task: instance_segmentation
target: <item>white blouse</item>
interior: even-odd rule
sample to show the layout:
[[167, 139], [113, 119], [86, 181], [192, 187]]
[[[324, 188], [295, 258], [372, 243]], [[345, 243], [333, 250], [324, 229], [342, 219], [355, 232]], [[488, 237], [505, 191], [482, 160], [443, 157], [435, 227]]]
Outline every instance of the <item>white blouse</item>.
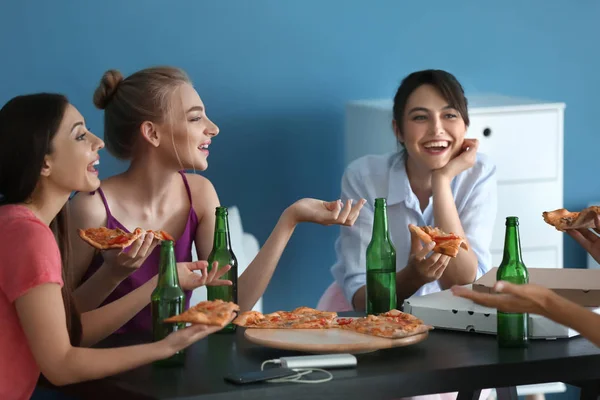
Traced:
[[[335, 246], [338, 259], [330, 270], [337, 284], [342, 288], [346, 298], [350, 303], [356, 291], [366, 284], [366, 249], [371, 239], [374, 214], [374, 198], [382, 197], [387, 199], [387, 206], [389, 233], [397, 254], [396, 271], [402, 270], [406, 265], [409, 257], [411, 240], [408, 224], [435, 226], [432, 199], [422, 213], [417, 198], [410, 187], [405, 165], [405, 151], [390, 154], [365, 156], [354, 161], [348, 166], [342, 179], [342, 200], [353, 199], [357, 201], [364, 197], [367, 201], [353, 227], [342, 226]], [[457, 175], [451, 182], [451, 188], [461, 223], [469, 243], [478, 259], [477, 279], [491, 268], [492, 259], [490, 249], [493, 228], [497, 210], [496, 167], [485, 154], [478, 153], [475, 166]], [[414, 295], [417, 296], [440, 291], [439, 281], [433, 281], [421, 287]]]

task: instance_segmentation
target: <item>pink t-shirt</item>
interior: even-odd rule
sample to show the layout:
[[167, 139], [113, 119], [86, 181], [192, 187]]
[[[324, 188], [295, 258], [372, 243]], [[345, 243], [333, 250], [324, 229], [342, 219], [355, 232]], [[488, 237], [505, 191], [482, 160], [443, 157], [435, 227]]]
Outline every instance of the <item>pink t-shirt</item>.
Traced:
[[62, 287], [61, 256], [52, 231], [26, 207], [14, 205], [0, 206], [0, 360], [0, 399], [26, 400], [31, 397], [40, 374], [40, 370], [29, 348], [27, 339], [19, 321], [14, 302], [33, 288], [45, 283], [56, 283]]

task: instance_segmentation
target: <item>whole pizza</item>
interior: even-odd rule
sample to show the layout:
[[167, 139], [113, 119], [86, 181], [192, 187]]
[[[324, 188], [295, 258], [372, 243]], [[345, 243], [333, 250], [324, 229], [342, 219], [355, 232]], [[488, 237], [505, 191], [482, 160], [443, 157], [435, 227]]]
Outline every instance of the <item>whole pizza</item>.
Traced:
[[290, 312], [286, 311], [279, 311], [268, 314], [264, 314], [257, 311], [247, 311], [240, 314], [232, 323], [241, 327], [253, 329], [341, 329], [348, 330], [363, 334], [393, 339], [403, 338], [420, 334], [427, 332], [434, 328], [414, 316], [395, 309], [385, 313], [363, 317], [341, 318], [334, 312], [321, 311], [307, 307], [300, 307]]

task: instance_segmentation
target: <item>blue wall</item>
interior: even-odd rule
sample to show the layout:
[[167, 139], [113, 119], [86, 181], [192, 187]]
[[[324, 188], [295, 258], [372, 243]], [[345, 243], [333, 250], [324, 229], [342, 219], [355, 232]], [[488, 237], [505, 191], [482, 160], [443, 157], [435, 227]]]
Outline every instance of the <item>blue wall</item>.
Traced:
[[[84, 115], [93, 131], [102, 133], [101, 113], [91, 103], [92, 92], [105, 69], [118, 67], [125, 75], [154, 64], [173, 64], [184, 68], [192, 76], [213, 120], [220, 125], [221, 135], [214, 141], [207, 176], [212, 179], [224, 204], [238, 204], [243, 214], [245, 228], [264, 242], [285, 206], [303, 196], [336, 199], [343, 170], [342, 158], [343, 106], [350, 99], [392, 96], [401, 78], [413, 70], [432, 67], [446, 69], [456, 74], [468, 91], [497, 92], [566, 103], [565, 132], [565, 206], [575, 210], [600, 197], [600, 181], [595, 177], [597, 151], [600, 147], [597, 117], [600, 107], [600, 52], [598, 48], [600, 3], [593, 1], [552, 1], [464, 2], [426, 1], [431, 10], [426, 12], [420, 2], [378, 1], [266, 0], [240, 1], [112, 1], [94, 2], [69, 1], [5, 2], [0, 6], [0, 104], [17, 94], [45, 90], [66, 92]], [[298, 228], [264, 297], [267, 310], [314, 304], [331, 280], [329, 269], [334, 260], [333, 244], [339, 228], [306, 225]], [[565, 255], [568, 266], [584, 266], [585, 254], [567, 237]], [[125, 167], [104, 153], [101, 178], [120, 172]]]

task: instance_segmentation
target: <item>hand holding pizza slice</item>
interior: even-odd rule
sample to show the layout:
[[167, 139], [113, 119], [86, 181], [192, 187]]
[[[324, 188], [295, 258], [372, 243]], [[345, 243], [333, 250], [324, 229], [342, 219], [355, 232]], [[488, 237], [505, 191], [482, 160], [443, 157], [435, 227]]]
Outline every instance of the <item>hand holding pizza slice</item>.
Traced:
[[110, 267], [111, 274], [118, 279], [123, 279], [141, 266], [154, 249], [163, 240], [173, 240], [172, 236], [166, 232], [161, 230], [151, 230], [145, 231], [138, 227], [130, 233], [118, 228], [112, 229], [104, 227], [95, 228], [79, 229], [78, 231], [80, 238], [95, 248], [103, 252], [104, 264]]
[[124, 249], [130, 246], [139, 238], [147, 234], [152, 233], [157, 240], [168, 240], [175, 241], [173, 237], [163, 230], [149, 230], [145, 231], [138, 227], [132, 232], [127, 232], [119, 228], [111, 229], [104, 227], [95, 228], [78, 229], [79, 236], [85, 241], [93, 247], [99, 250], [118, 249]]
[[461, 247], [468, 251], [469, 247], [468, 242], [464, 238], [452, 233], [446, 233], [437, 227], [425, 226], [420, 227], [409, 223], [409, 230], [416, 234], [420, 240], [427, 244], [435, 241], [435, 246], [432, 251], [435, 253], [446, 255], [450, 257], [456, 257]]
[[211, 301], [203, 301], [189, 308], [189, 309], [178, 315], [165, 319], [164, 322], [171, 323], [183, 322], [187, 323], [214, 326], [224, 327], [233, 320], [240, 308], [237, 304], [218, 299]]

